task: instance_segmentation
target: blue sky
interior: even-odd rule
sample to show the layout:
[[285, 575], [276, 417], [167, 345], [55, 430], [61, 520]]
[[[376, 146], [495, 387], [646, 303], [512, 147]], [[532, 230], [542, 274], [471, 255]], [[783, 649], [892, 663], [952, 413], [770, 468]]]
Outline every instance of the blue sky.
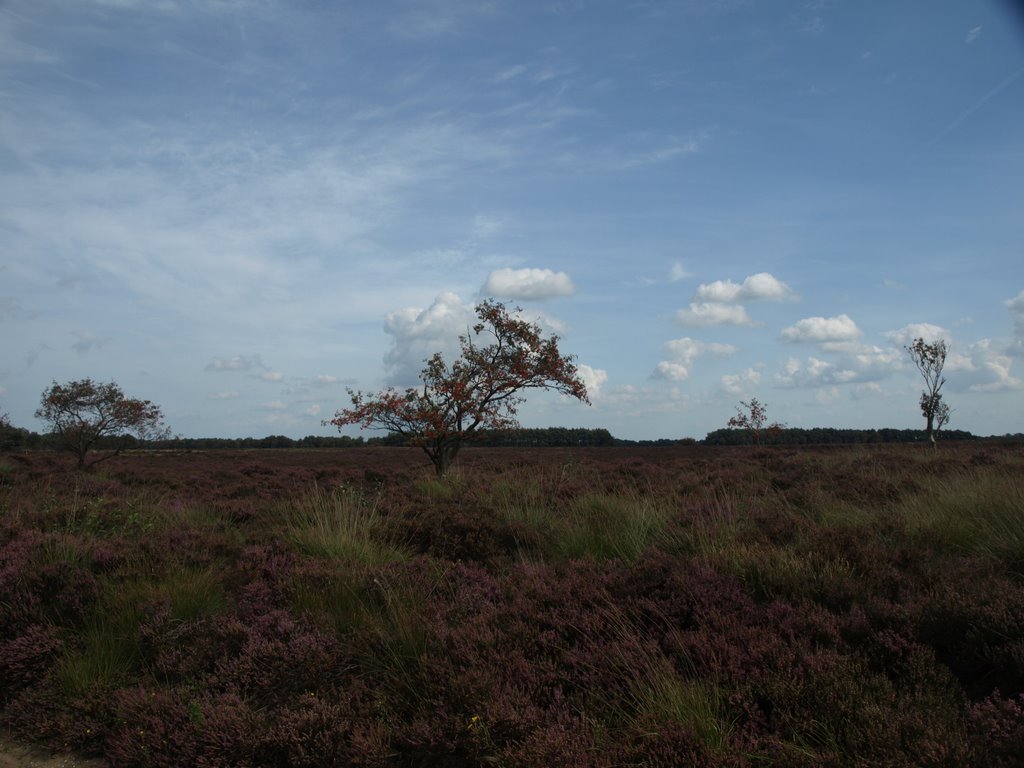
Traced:
[[773, 418], [794, 426], [921, 427], [916, 400], [922, 384], [902, 347], [918, 335], [950, 342], [946, 391], [954, 426], [985, 435], [1024, 431], [1024, 18], [1014, 2], [802, 0], [528, 1], [316, 2], [312, 0], [4, 0], [0, 5], [0, 409], [21, 427], [44, 428], [32, 415], [49, 383], [92, 376], [161, 405], [173, 430], [188, 437], [332, 434], [320, 422], [347, 404], [346, 389], [413, 383], [424, 357], [452, 347], [482, 296], [506, 300], [559, 336], [589, 382], [592, 406], [537, 394], [520, 413], [524, 424], [605, 427], [625, 438], [698, 437], [725, 424], [740, 400], [758, 397]]

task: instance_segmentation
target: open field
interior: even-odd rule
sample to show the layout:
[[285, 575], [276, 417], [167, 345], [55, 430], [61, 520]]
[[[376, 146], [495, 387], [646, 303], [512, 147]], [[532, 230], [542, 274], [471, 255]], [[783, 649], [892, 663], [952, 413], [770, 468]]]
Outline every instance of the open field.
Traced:
[[977, 443], [919, 446], [816, 448], [466, 449], [449, 479], [438, 480], [415, 448], [133, 454], [117, 457], [89, 475], [66, 471], [70, 459], [50, 453], [0, 455], [0, 723], [11, 738], [119, 766], [678, 766], [1018, 766], [1024, 764], [1024, 457], [1021, 446]]

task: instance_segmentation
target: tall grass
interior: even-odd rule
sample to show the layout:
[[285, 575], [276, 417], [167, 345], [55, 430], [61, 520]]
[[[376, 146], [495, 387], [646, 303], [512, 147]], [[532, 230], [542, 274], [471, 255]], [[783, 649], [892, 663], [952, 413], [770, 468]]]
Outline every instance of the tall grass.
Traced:
[[944, 549], [963, 554], [980, 554], [1000, 560], [1018, 571], [1024, 571], [1024, 482], [1019, 475], [988, 469], [968, 469], [948, 476], [932, 478], [922, 491], [901, 501], [892, 512], [900, 517], [911, 534], [922, 537]]
[[135, 667], [140, 657], [140, 644], [137, 630], [142, 617], [141, 604], [144, 596], [149, 594], [148, 588], [140, 582], [121, 585], [109, 584], [77, 635], [77, 642], [67, 646], [57, 668], [57, 681], [66, 695], [77, 698], [107, 691], [125, 679]]
[[618, 729], [634, 733], [655, 733], [672, 726], [681, 726], [691, 731], [709, 750], [716, 752], [725, 749], [735, 725], [729, 715], [727, 697], [713, 680], [702, 677], [691, 667], [681, 672], [655, 646], [648, 643], [649, 632], [636, 624], [626, 616], [609, 608], [604, 612], [604, 627], [609, 636], [599, 645], [611, 648], [611, 667], [620, 673], [623, 684], [621, 689], [595, 690], [594, 694], [600, 703], [599, 710], [611, 714], [607, 723], [613, 732]]
[[598, 493], [587, 494], [573, 502], [553, 530], [553, 538], [550, 544], [551, 550], [559, 556], [571, 559], [577, 558], [610, 559], [632, 562], [638, 559], [648, 547], [664, 530], [670, 514], [668, 509], [653, 498], [639, 491], [631, 490], [616, 494]]
[[348, 485], [328, 490], [316, 484], [294, 503], [283, 508], [285, 535], [297, 549], [308, 555], [346, 559], [368, 564], [377, 564], [404, 559], [404, 552], [386, 539], [386, 519], [380, 509], [380, 495], [370, 496]]

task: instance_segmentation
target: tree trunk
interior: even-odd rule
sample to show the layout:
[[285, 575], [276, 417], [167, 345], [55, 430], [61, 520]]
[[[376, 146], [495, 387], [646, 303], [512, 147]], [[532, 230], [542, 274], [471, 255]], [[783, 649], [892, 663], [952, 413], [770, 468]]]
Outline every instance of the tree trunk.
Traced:
[[445, 476], [449, 470], [461, 446], [461, 441], [454, 441], [439, 445], [429, 454], [436, 471], [436, 475], [440, 478]]
[[934, 427], [934, 417], [930, 412], [927, 418], [927, 423], [926, 428], [927, 436], [934, 450], [937, 446]]

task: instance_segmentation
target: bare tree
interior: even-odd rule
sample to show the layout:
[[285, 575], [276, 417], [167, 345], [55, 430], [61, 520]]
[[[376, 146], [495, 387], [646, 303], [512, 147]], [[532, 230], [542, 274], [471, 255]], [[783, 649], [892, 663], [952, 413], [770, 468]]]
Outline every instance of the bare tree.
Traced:
[[916, 338], [913, 343], [905, 348], [926, 383], [919, 401], [921, 412], [926, 421], [926, 434], [934, 449], [939, 431], [949, 422], [952, 410], [942, 399], [941, 388], [946, 382], [943, 371], [948, 351], [948, 345], [942, 338], [928, 344], [921, 338]]

